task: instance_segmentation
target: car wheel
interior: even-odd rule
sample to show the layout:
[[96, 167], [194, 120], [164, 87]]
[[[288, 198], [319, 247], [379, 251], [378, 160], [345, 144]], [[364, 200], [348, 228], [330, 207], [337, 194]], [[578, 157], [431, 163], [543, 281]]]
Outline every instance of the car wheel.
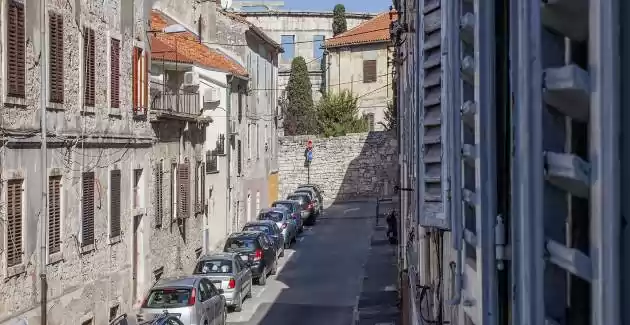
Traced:
[[228, 312], [227, 310], [227, 306], [224, 306], [223, 314], [222, 318], [222, 322], [223, 324], [221, 325], [226, 325], [227, 323], [227, 316]]
[[245, 297], [247, 299], [252, 298], [252, 286], [250, 286], [248, 292]]
[[284, 243], [281, 253], [279, 255], [280, 257], [284, 257], [285, 253], [285, 248], [283, 248], [287, 245], [285, 244]]
[[233, 307], [235, 312], [241, 312], [242, 310], [243, 297], [240, 293], [237, 302]]
[[266, 270], [264, 270], [261, 275], [258, 279], [258, 283], [261, 287], [262, 286], [266, 285], [266, 280], [267, 274]]

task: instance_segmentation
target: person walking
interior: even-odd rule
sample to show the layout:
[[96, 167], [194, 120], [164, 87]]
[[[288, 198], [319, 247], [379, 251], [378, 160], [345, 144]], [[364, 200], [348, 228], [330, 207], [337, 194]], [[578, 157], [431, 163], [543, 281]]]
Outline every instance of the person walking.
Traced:
[[392, 210], [389, 214], [386, 221], [388, 226], [387, 236], [391, 244], [396, 244], [397, 242], [397, 234], [398, 226], [397, 221], [396, 214], [394, 210]]

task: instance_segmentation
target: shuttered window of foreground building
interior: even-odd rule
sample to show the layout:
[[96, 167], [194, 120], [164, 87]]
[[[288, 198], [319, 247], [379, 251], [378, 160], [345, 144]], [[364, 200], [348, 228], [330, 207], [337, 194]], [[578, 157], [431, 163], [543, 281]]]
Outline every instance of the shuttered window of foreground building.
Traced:
[[83, 55], [84, 73], [83, 77], [84, 93], [84, 105], [92, 107], [95, 105], [95, 33], [93, 29], [88, 28], [84, 28], [83, 41]]
[[363, 63], [363, 82], [366, 83], [372, 83], [377, 81], [377, 61], [375, 60], [364, 60]]
[[110, 176], [110, 232], [109, 237], [113, 238], [117, 237], [121, 235], [121, 170], [112, 170]]
[[49, 53], [49, 84], [50, 96], [49, 101], [53, 103], [64, 103], [64, 61], [63, 16], [59, 13], [49, 12]]
[[81, 210], [82, 214], [81, 242], [82, 246], [91, 245], [95, 243], [94, 226], [94, 187], [95, 179], [94, 172], [84, 172], [82, 175], [82, 201]]
[[23, 179], [12, 179], [7, 182], [7, 221], [6, 225], [7, 241], [7, 266], [10, 267], [18, 265], [23, 263], [23, 187], [22, 189]]
[[190, 213], [190, 183], [189, 181], [190, 177], [189, 162], [187, 161], [184, 163], [178, 165], [177, 172], [177, 181], [178, 185], [177, 196], [177, 212], [178, 218], [185, 218], [189, 217]]
[[162, 227], [163, 213], [163, 162], [159, 162], [155, 164], [154, 173], [155, 171], [155, 227]]
[[25, 18], [24, 4], [14, 1], [10, 1], [8, 8], [7, 35], [6, 41], [7, 45], [7, 95], [12, 97], [25, 98]]
[[48, 250], [49, 254], [54, 254], [61, 251], [61, 180], [61, 176], [50, 176], [48, 186], [48, 233]]
[[116, 39], [112, 38], [110, 41], [110, 75], [110, 106], [113, 108], [120, 108], [120, 41]]

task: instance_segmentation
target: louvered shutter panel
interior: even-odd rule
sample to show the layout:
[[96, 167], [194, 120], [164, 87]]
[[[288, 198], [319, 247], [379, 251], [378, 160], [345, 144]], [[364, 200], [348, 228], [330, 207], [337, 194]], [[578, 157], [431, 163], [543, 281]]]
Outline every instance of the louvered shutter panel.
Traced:
[[25, 36], [24, 13], [24, 5], [15, 1], [11, 1], [9, 5], [8, 12], [7, 37], [7, 95], [12, 97], [25, 98]]
[[163, 218], [163, 167], [161, 162], [156, 164], [155, 169], [155, 196], [156, 194], [155, 201], [156, 206], [155, 211], [155, 217], [156, 227], [161, 227]]
[[23, 263], [22, 253], [23, 249], [22, 240], [22, 229], [23, 225], [22, 218], [22, 187], [23, 179], [15, 179], [7, 181], [7, 253], [7, 266], [9, 267], [18, 265]]
[[121, 235], [121, 170], [112, 170], [110, 178], [111, 183], [110, 188], [110, 237], [116, 237]]
[[94, 244], [94, 176], [94, 172], [84, 172], [82, 179], [82, 245], [84, 246]]
[[84, 85], [85, 87], [84, 96], [85, 106], [95, 106], [95, 37], [94, 30], [88, 28], [84, 28], [84, 62], [85, 66]]
[[179, 165], [177, 170], [178, 190], [177, 194], [178, 196], [177, 200], [178, 208], [178, 218], [187, 218], [190, 213], [189, 209], [190, 201], [189, 195], [190, 195], [189, 169], [189, 164], [187, 162]]
[[376, 60], [364, 60], [363, 63], [363, 82], [366, 83], [376, 82]]
[[201, 185], [201, 193], [200, 212], [203, 213], [205, 212], [205, 204], [206, 200], [205, 195], [206, 191], [205, 190], [205, 166], [202, 162], [200, 169]]
[[56, 13], [50, 13], [49, 18], [49, 26], [50, 30], [49, 41], [49, 50], [50, 54], [49, 61], [49, 65], [50, 101], [54, 103], [63, 103], [64, 99], [63, 74], [64, 51], [63, 36], [63, 16]]
[[200, 178], [201, 162], [197, 162], [196, 165], [195, 171], [194, 190], [194, 213], [196, 214], [200, 212]]
[[61, 176], [52, 176], [49, 178], [48, 191], [49, 191], [48, 196], [48, 248], [49, 254], [59, 253], [61, 249]]
[[133, 107], [132, 108], [135, 113], [139, 106], [139, 87], [138, 89], [139, 67], [138, 63], [139, 61], [139, 49], [135, 46], [133, 50], [132, 65], [132, 103]]
[[110, 106], [114, 108], [120, 108], [120, 41], [116, 39], [111, 39], [110, 48], [111, 75], [110, 80]]
[[237, 175], [241, 175], [242, 167], [242, 145], [241, 140], [238, 140], [237, 149]]

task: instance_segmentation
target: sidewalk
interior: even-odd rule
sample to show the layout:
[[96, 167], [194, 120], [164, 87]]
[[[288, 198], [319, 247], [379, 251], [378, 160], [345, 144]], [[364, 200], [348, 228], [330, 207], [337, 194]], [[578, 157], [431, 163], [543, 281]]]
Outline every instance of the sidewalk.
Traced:
[[396, 256], [396, 245], [391, 245], [388, 240], [386, 234], [387, 229], [382, 220], [380, 226], [376, 226], [371, 243], [370, 253], [365, 268], [362, 291], [359, 298], [358, 311], [358, 325], [397, 325], [401, 324], [400, 315], [400, 311], [397, 305], [397, 280], [398, 274]]

